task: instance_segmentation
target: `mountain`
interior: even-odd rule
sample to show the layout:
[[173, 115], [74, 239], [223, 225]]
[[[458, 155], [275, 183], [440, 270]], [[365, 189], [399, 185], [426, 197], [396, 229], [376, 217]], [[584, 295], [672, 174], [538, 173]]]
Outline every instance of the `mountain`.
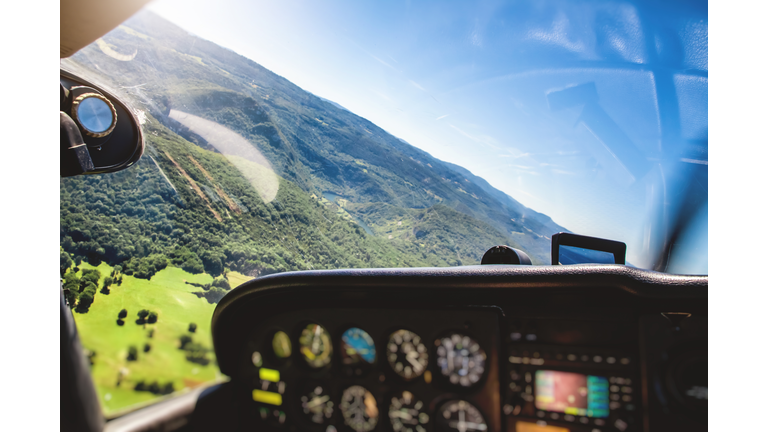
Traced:
[[332, 105], [337, 108], [350, 112], [351, 112], [339, 104], [333, 101], [323, 98], [319, 96], [315, 95], [317, 97], [321, 100], [327, 103]]
[[[536, 264], [549, 263], [550, 235], [564, 230], [546, 216], [529, 209], [465, 169], [437, 159], [332, 102], [309, 93], [249, 59], [197, 37], [145, 10], [103, 38], [105, 49], [93, 44], [77, 54], [70, 66], [124, 94], [146, 115], [148, 154], [136, 172], [114, 176], [130, 183], [139, 175], [171, 186], [160, 199], [166, 212], [174, 202], [176, 216], [192, 212], [183, 222], [211, 227], [224, 238], [217, 243], [199, 240], [210, 235], [191, 230], [149, 248], [156, 254], [203, 254], [206, 245], [215, 248], [218, 260], [205, 260], [206, 271], [221, 266], [257, 274], [264, 271], [351, 266], [457, 265], [477, 263], [485, 250], [496, 244], [505, 244], [525, 250]], [[85, 256], [104, 248], [92, 235], [90, 247], [83, 249], [71, 234], [76, 227], [78, 207], [74, 206], [61, 216], [72, 223], [62, 224], [62, 239], [71, 238], [70, 251]], [[264, 252], [277, 253], [289, 249], [289, 243], [301, 260], [263, 261]], [[108, 52], [136, 52], [131, 62], [109, 57]], [[105, 182], [89, 178], [74, 180], [84, 187], [101, 182], [101, 187], [116, 189]], [[312, 232], [319, 220], [344, 221], [327, 224], [315, 238]], [[155, 214], [152, 200], [137, 196], [145, 211]], [[247, 258], [233, 256], [226, 248], [242, 251], [259, 250]], [[293, 240], [279, 239], [289, 217]], [[232, 235], [237, 226], [251, 226], [253, 231]], [[380, 252], [374, 258], [365, 253], [369, 247]], [[318, 247], [326, 252], [314, 257], [311, 249]], [[363, 229], [339, 228], [351, 222]], [[140, 222], [145, 215], [125, 215]], [[250, 211], [237, 210], [239, 201]], [[112, 262], [121, 259], [116, 255], [105, 258]], [[334, 229], [342, 229], [343, 236], [334, 235]], [[256, 233], [267, 240], [257, 243]], [[345, 247], [332, 244], [343, 240]]]

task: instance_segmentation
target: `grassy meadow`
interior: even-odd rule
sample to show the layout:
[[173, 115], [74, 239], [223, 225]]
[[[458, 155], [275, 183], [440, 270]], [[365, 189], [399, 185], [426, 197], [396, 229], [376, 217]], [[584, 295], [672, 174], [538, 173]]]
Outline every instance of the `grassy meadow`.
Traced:
[[[146, 403], [160, 397], [148, 391], [135, 391], [136, 384], [143, 381], [147, 385], [156, 381], [161, 388], [171, 382], [176, 392], [190, 389], [208, 382], [222, 379], [212, 349], [210, 324], [215, 305], [193, 294], [202, 289], [185, 283], [187, 281], [202, 284], [209, 283], [214, 279], [206, 274], [191, 274], [175, 267], [168, 267], [156, 273], [150, 280], [138, 279], [124, 274], [121, 286], [113, 284], [108, 295], [98, 292], [88, 312], [82, 313], [72, 310], [84, 349], [96, 353], [92, 358], [92, 375], [104, 413], [108, 416], [117, 414], [135, 405]], [[179, 348], [181, 335], [191, 336], [193, 341], [211, 350], [207, 355], [211, 361], [206, 366], [186, 360], [185, 351]], [[136, 324], [137, 312], [142, 309], [158, 313], [157, 323]], [[112, 273], [112, 267], [102, 262], [97, 268], [103, 276], [98, 285], [101, 289], [104, 277]], [[231, 286], [235, 286], [250, 278], [241, 274], [231, 273]], [[130, 345], [136, 347], [138, 354], [136, 361], [128, 361]], [[119, 312], [125, 308], [128, 313], [121, 327], [117, 322]], [[94, 268], [83, 261], [79, 270]], [[188, 331], [190, 322], [198, 327], [194, 333]], [[151, 347], [147, 353], [143, 351], [147, 342]], [[122, 379], [118, 382], [122, 370]]]

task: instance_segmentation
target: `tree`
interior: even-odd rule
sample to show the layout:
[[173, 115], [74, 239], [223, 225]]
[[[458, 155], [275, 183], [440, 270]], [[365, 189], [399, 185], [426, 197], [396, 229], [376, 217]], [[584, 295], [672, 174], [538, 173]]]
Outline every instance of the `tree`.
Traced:
[[138, 358], [138, 352], [135, 346], [129, 346], [127, 358], [128, 361], [136, 361]]
[[107, 288], [113, 284], [114, 282], [114, 280], [112, 276], [106, 276], [103, 283], [103, 287]]
[[86, 351], [85, 353], [88, 359], [90, 367], [94, 365], [94, 357], [96, 357], [96, 353], [95, 351], [85, 350]]
[[89, 291], [85, 291], [79, 294], [77, 305], [77, 312], [84, 313], [88, 312], [89, 308], [93, 302], [94, 298], [93, 297], [93, 293]]
[[230, 290], [231, 288], [230, 284], [229, 284], [228, 280], [223, 277], [218, 277], [216, 278], [215, 278], [211, 285], [214, 286], [227, 290]]
[[63, 291], [65, 299], [67, 303], [67, 304], [70, 308], [74, 308], [76, 303], [77, 297], [76, 291], [72, 291], [68, 289], [64, 289]]
[[149, 343], [145, 343], [143, 351], [146, 353], [150, 351], [151, 349], [151, 345]]
[[197, 325], [194, 323], [190, 323], [188, 329], [189, 332], [191, 333], [195, 333], [196, 331]]
[[171, 394], [175, 391], [174, 386], [172, 382], [168, 382], [165, 386], [164, 385], [161, 391], [161, 394], [166, 395]]
[[212, 287], [210, 290], [205, 292], [203, 296], [205, 297], [208, 302], [212, 304], [217, 303], [227, 294], [227, 291], [219, 287]]
[[73, 262], [69, 254], [63, 250], [61, 250], [60, 253], [60, 271], [61, 275], [64, 275], [67, 269], [72, 266]]
[[92, 282], [96, 285], [101, 278], [101, 274], [98, 270], [94, 269], [84, 269], [81, 274], [81, 285], [86, 281]]
[[156, 312], [152, 311], [153, 312], [149, 312], [147, 320], [148, 323], [156, 323], [158, 318], [158, 314]]
[[63, 288], [75, 292], [79, 291], [79, 279], [75, 272], [70, 271], [70, 272], [65, 274], [63, 278]]
[[182, 335], [180, 338], [180, 349], [185, 349], [185, 348], [188, 344], [192, 342], [192, 338], [190, 336], [186, 335]]
[[127, 316], [127, 311], [124, 307], [119, 313], [118, 316], [118, 318], [126, 318]]
[[97, 285], [92, 282], [88, 281], [87, 280], [85, 284], [81, 278], [80, 287], [81, 294], [86, 292], [92, 294], [90, 295], [94, 295], [97, 291]]
[[148, 314], [149, 316], [149, 311], [145, 309], [141, 309], [138, 313], [137, 312], [138, 318], [135, 322], [140, 325], [144, 325], [146, 323]]
[[210, 363], [210, 360], [207, 356], [208, 350], [200, 344], [194, 342], [190, 342], [185, 345], [184, 349], [186, 352], [186, 360], [197, 364], [206, 365]]

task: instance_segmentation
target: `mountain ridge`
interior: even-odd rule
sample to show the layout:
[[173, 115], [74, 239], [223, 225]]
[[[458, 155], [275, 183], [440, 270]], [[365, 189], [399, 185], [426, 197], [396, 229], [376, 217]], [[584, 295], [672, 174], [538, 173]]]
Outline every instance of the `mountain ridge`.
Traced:
[[[526, 250], [538, 264], [549, 262], [549, 236], [564, 229], [547, 217], [526, 207], [462, 167], [439, 160], [428, 153], [388, 133], [369, 120], [352, 113], [335, 103], [304, 90], [246, 57], [195, 36], [149, 12], [140, 12], [118, 29], [103, 39], [114, 46], [135, 46], [139, 50], [133, 62], [119, 64], [111, 59], [98, 60], [100, 68], [119, 67], [123, 81], [149, 83], [141, 94], [134, 94], [159, 121], [190, 141], [210, 150], [216, 148], [167, 117], [171, 109], [186, 112], [220, 124], [243, 136], [267, 158], [278, 175], [294, 183], [308, 193], [318, 196], [325, 192], [335, 193], [356, 204], [381, 202], [407, 209], [426, 209], [441, 204], [491, 226], [513, 246]], [[87, 64], [91, 59], [106, 57], [96, 48], [90, 46], [88, 55], [80, 56]], [[366, 223], [383, 226], [386, 221], [375, 220], [376, 214], [366, 214]], [[345, 211], [357, 218], [362, 207], [351, 205]]]

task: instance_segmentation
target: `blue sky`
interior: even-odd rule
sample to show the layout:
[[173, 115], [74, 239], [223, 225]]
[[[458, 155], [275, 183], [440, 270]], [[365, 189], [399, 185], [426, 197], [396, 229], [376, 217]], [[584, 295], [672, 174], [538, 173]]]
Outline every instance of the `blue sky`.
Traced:
[[[150, 9], [195, 34], [244, 55], [312, 93], [331, 100], [440, 159], [461, 165], [532, 209], [546, 214], [573, 232], [627, 242], [629, 261], [643, 265], [644, 250], [648, 247], [648, 215], [660, 199], [658, 162], [685, 153], [685, 142], [707, 141], [707, 5], [680, 20], [674, 10], [659, 14], [625, 3], [533, 2], [529, 3], [425, 1], [235, 1], [161, 0], [151, 4]], [[679, 106], [681, 115], [670, 122], [659, 113], [669, 105]], [[666, 82], [674, 90], [673, 102], [659, 90]], [[698, 241], [699, 259], [706, 254], [706, 241]], [[692, 75], [674, 71], [704, 71]], [[699, 164], [706, 161], [682, 157]], [[672, 138], [661, 131], [674, 131]]]

